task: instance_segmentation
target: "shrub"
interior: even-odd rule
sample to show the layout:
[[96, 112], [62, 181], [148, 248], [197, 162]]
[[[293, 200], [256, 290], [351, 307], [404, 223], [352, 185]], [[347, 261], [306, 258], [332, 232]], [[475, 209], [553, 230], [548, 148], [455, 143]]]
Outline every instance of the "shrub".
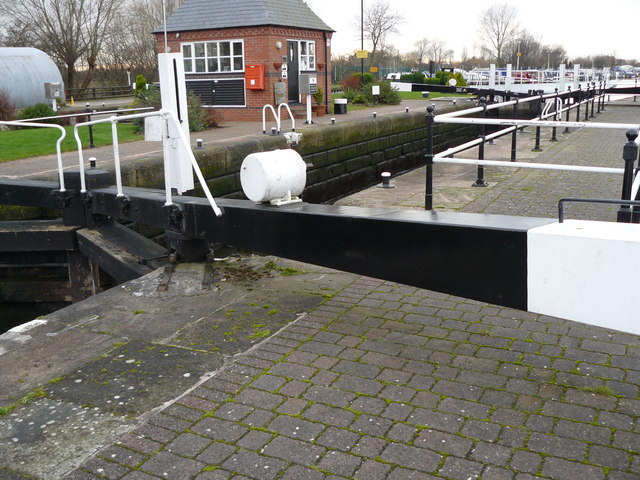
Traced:
[[359, 90], [361, 86], [361, 79], [359, 74], [351, 74], [342, 79], [342, 85], [343, 91], [352, 90]]
[[[18, 115], [18, 119], [22, 120], [26, 120], [45, 117], [52, 117], [56, 115], [56, 113], [51, 106], [45, 103], [39, 103], [34, 105], [27, 107], [21, 111]], [[42, 122], [47, 123], [59, 123], [59, 119], [53, 119], [49, 120], [42, 120]]]
[[142, 95], [147, 89], [146, 84], [147, 86], [147, 81], [143, 75], [139, 74], [138, 76], [137, 74], [135, 81], [134, 93], [137, 97], [138, 96]]
[[364, 73], [364, 82], [363, 82], [365, 85], [372, 84], [374, 80], [373, 75], [370, 73]]
[[312, 94], [312, 96], [317, 105], [321, 105], [324, 100], [324, 93], [321, 87], [317, 85], [317, 90], [315, 94]]
[[11, 121], [15, 119], [15, 115], [16, 111], [15, 105], [6, 91], [0, 89], [0, 120], [7, 121]]
[[423, 73], [419, 72], [413, 72], [413, 73], [401, 75], [400, 80], [401, 82], [410, 83], [414, 83], [421, 84], [425, 83], [425, 77]]
[[399, 93], [397, 89], [392, 88], [391, 83], [386, 81], [379, 82], [380, 90], [380, 94], [378, 97], [378, 103], [396, 105], [401, 103], [401, 98]]

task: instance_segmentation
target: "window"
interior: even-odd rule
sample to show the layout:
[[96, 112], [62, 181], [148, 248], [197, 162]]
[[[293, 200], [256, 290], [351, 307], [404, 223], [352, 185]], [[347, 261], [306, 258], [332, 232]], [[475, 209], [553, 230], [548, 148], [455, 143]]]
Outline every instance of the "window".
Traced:
[[309, 70], [316, 70], [315, 42], [314, 41], [300, 41], [300, 71]]
[[236, 41], [218, 41], [191, 43], [182, 44], [182, 49], [185, 73], [206, 73], [233, 72], [244, 71], [243, 43], [240, 39]]

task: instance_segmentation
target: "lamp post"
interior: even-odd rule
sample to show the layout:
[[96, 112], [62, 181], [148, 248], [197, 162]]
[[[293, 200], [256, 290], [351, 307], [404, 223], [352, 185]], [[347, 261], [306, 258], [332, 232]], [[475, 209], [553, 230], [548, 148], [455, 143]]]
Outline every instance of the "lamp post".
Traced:
[[[364, 0], [361, 0], [361, 51], [365, 50], [364, 49], [364, 44], [363, 35], [364, 27], [363, 8], [363, 4]], [[361, 80], [363, 83], [364, 79], [364, 58], [361, 58]]]

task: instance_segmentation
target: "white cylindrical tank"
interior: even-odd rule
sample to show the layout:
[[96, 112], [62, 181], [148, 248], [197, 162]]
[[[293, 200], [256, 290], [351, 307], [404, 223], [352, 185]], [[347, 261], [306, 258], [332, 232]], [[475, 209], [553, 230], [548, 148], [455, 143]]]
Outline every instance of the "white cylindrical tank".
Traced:
[[301, 195], [306, 183], [306, 165], [302, 158], [295, 150], [287, 149], [249, 154], [244, 160], [241, 167], [240, 176], [242, 188], [247, 198], [255, 202], [267, 202]]
[[0, 48], [0, 92], [6, 92], [11, 100], [17, 108], [24, 108], [39, 103], [52, 103], [46, 97], [44, 83], [60, 83], [62, 87], [62, 97], [57, 101], [64, 101], [64, 84], [59, 70], [51, 58], [45, 53], [35, 48], [21, 47], [17, 48]]

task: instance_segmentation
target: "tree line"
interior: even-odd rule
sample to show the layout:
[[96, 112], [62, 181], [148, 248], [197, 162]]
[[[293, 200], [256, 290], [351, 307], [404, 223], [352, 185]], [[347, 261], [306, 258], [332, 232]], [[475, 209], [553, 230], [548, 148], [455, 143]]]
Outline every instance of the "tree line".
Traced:
[[[35, 47], [49, 54], [57, 64], [64, 75], [66, 88], [86, 88], [93, 82], [105, 85], [124, 85], [140, 73], [148, 79], [157, 79], [157, 52], [155, 39], [151, 32], [163, 24], [163, 0], [0, 0], [0, 47]], [[476, 45], [479, 56], [468, 57], [466, 48], [454, 63], [453, 52], [442, 39], [424, 38], [416, 40], [413, 51], [401, 54], [389, 41], [391, 34], [396, 33], [405, 19], [401, 12], [394, 11], [389, 0], [377, 0], [367, 7], [364, 18], [357, 18], [353, 28], [360, 32], [361, 20], [370, 53], [369, 65], [396, 65], [424, 71], [432, 61], [437, 66], [455, 66], [466, 69], [496, 63], [499, 67], [509, 63], [525, 68], [542, 68], [571, 63], [566, 51], [561, 45], [544, 45], [540, 38], [521, 27], [517, 17], [517, 8], [508, 5], [497, 4], [483, 11], [479, 19]], [[609, 55], [596, 55], [591, 57], [573, 59], [574, 63], [599, 68], [613, 66], [621, 60]], [[360, 65], [354, 54], [334, 57], [335, 66]], [[167, 17], [181, 5], [184, 0], [164, 0]]]

